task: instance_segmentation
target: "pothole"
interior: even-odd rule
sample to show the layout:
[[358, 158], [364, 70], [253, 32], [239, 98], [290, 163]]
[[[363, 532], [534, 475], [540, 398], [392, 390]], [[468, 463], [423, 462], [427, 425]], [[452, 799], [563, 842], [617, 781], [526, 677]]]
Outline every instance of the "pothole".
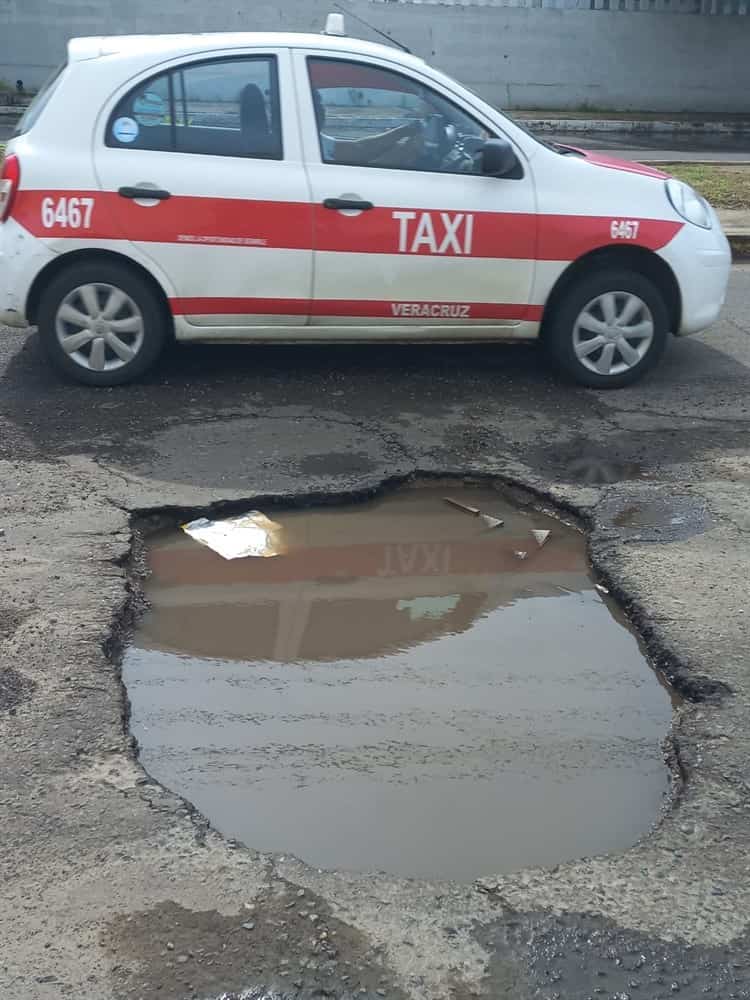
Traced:
[[[660, 814], [670, 787], [661, 747], [671, 722], [672, 702], [617, 608], [594, 585], [580, 531], [546, 515], [516, 506], [491, 488], [431, 485], [411, 487], [359, 505], [271, 512], [283, 528], [288, 550], [282, 557], [225, 560], [172, 527], [148, 538], [151, 574], [144, 584], [149, 606], [122, 664], [142, 764], [153, 777], [191, 801], [222, 833], [263, 851], [290, 852], [319, 867], [467, 881], [478, 876], [625, 849], [646, 833]], [[489, 529], [477, 518], [444, 502], [446, 494], [503, 520], [505, 526]], [[551, 532], [541, 547], [531, 531]]]

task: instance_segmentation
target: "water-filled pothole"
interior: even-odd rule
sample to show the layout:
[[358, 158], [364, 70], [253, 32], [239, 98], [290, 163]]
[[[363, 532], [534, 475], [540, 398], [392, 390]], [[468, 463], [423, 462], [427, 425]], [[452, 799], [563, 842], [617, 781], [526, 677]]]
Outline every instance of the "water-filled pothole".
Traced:
[[[359, 505], [272, 513], [284, 529], [289, 553], [275, 558], [227, 561], [174, 528], [149, 538], [149, 604], [122, 667], [143, 765], [150, 774], [195, 804], [221, 832], [261, 850], [293, 853], [317, 866], [459, 880], [626, 848], [647, 831], [660, 813], [670, 781], [660, 748], [671, 720], [670, 695], [650, 668], [634, 635], [592, 581], [580, 532], [548, 516], [516, 507], [491, 489], [417, 486]], [[443, 501], [447, 493], [506, 521], [494, 530]], [[546, 543], [539, 548], [531, 529], [550, 529]]]

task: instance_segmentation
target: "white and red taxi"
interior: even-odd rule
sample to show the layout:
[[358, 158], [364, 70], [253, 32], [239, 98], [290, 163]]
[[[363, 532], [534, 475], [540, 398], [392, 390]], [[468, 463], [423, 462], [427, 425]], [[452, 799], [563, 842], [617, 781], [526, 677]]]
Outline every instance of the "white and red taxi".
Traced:
[[458, 83], [406, 52], [345, 37], [339, 14], [324, 35], [238, 33], [74, 39], [65, 64], [36, 98], [7, 147], [0, 185], [0, 323], [37, 325], [51, 361], [64, 373], [87, 384], [112, 385], [138, 377], [155, 362], [166, 341], [487, 341], [540, 339], [560, 367], [580, 383], [601, 388], [632, 383], [659, 359], [669, 333], [684, 335], [704, 329], [716, 319], [724, 300], [730, 264], [730, 250], [713, 209], [688, 186], [647, 167], [540, 142]]

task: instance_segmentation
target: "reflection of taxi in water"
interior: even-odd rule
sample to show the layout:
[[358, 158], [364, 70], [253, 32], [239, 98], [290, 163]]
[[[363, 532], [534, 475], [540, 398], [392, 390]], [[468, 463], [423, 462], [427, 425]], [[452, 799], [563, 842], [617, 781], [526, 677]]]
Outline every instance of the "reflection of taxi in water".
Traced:
[[[484, 530], [478, 520], [447, 505], [442, 499], [444, 491], [425, 488], [397, 494], [364, 507], [294, 512], [274, 516], [283, 526], [288, 553], [278, 558], [226, 560], [181, 534], [151, 547], [148, 595], [157, 613], [141, 622], [139, 643], [148, 647], [227, 659], [290, 661], [374, 657], [466, 630], [484, 614], [522, 598], [589, 589], [592, 585], [579, 532], [505, 506], [497, 496], [483, 491], [467, 495], [490, 512], [500, 508], [506, 526], [493, 531]], [[539, 549], [530, 530], [541, 525], [554, 529], [548, 543]]]
[[[723, 303], [731, 258], [714, 210], [688, 186], [651, 168], [540, 141], [465, 88], [408, 53], [348, 38], [278, 33], [73, 39], [64, 65], [26, 113], [9, 145], [0, 180], [0, 323], [37, 324], [50, 359], [64, 374], [93, 385], [110, 385], [139, 377], [156, 361], [166, 341], [488, 341], [540, 339], [557, 364], [582, 384], [607, 388], [632, 383], [659, 360], [669, 336], [695, 333], [714, 322]], [[340, 14], [330, 32], [344, 34]]]

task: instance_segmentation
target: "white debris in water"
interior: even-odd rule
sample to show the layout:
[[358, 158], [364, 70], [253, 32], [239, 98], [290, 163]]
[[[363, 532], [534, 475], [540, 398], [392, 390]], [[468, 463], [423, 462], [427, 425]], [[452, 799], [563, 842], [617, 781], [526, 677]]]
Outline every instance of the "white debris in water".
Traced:
[[487, 528], [491, 529], [503, 526], [504, 522], [503, 520], [488, 514], [480, 513], [479, 517], [482, 522]]
[[200, 518], [181, 526], [183, 531], [198, 542], [210, 548], [226, 559], [232, 559], [250, 557], [271, 557], [283, 554], [286, 550], [283, 540], [283, 528], [258, 511], [252, 511], [246, 514], [221, 520], [212, 520], [205, 518]]
[[460, 594], [455, 594], [442, 597], [418, 597], [411, 599], [401, 599], [396, 603], [397, 610], [407, 612], [411, 621], [417, 621], [426, 619], [439, 620], [454, 611], [460, 602]]
[[520, 560], [525, 560], [528, 556], [528, 552], [521, 550], [514, 550], [514, 556]]
[[540, 548], [545, 544], [549, 537], [551, 533], [549, 530], [532, 529], [531, 533]]
[[604, 594], [609, 594], [609, 591], [610, 592], [608, 588], [601, 584], [597, 583], [595, 586], [598, 591]]
[[290, 994], [280, 994], [265, 987], [251, 987], [240, 992], [225, 992], [214, 998], [207, 998], [207, 1000], [291, 1000]]

